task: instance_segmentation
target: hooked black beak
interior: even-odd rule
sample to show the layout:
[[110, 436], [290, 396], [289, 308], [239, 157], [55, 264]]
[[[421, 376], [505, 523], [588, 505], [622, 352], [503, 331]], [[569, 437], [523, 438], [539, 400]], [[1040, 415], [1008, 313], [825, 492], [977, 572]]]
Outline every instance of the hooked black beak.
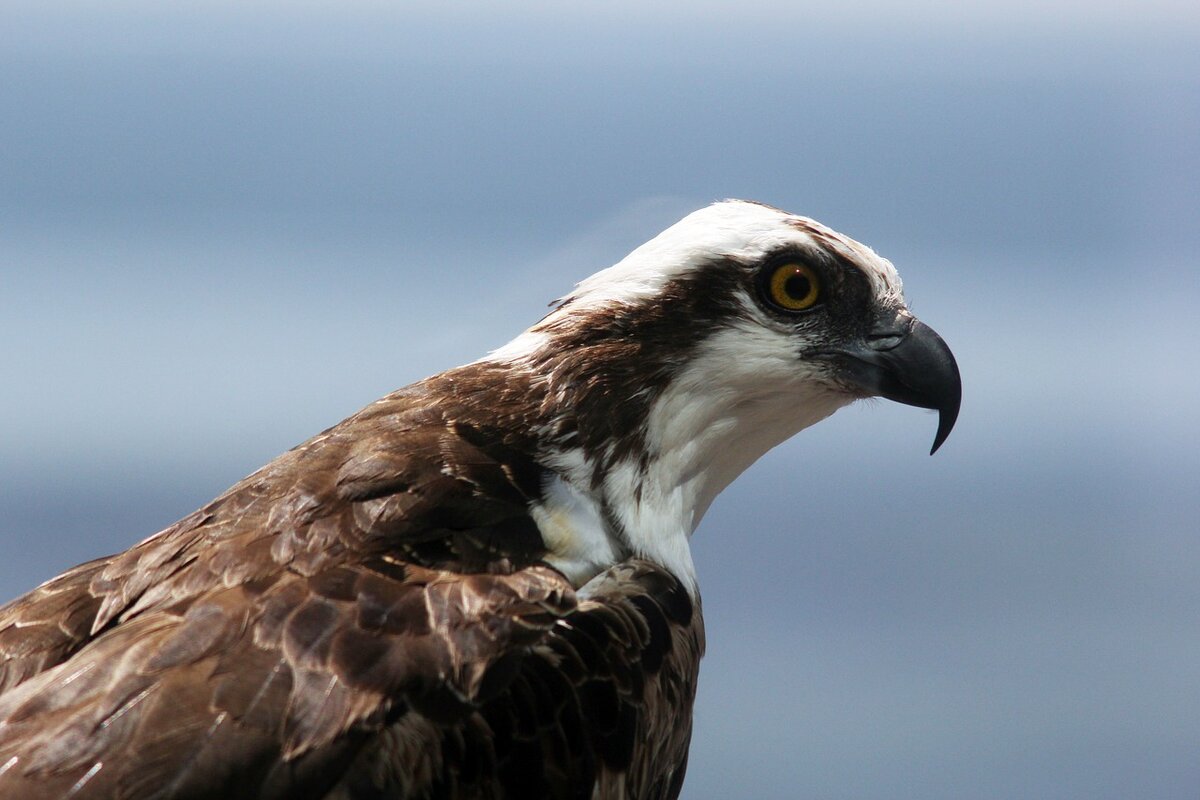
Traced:
[[930, 454], [935, 453], [950, 434], [958, 415], [961, 401], [961, 382], [956, 362], [948, 346], [934, 330], [915, 318], [905, 315], [877, 325], [862, 342], [838, 350], [842, 369], [839, 376], [870, 394], [906, 404], [939, 411], [939, 424]]

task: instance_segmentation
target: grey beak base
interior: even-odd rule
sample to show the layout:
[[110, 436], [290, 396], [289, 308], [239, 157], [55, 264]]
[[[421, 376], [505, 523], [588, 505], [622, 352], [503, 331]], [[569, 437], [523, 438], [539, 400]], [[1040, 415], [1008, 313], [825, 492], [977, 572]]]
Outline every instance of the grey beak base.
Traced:
[[842, 376], [872, 395], [917, 407], [938, 410], [939, 424], [930, 454], [935, 453], [950, 434], [958, 415], [961, 402], [961, 381], [956, 361], [948, 346], [934, 330], [918, 320], [914, 320], [908, 331], [886, 330], [874, 331], [861, 347], [840, 351], [844, 357]]

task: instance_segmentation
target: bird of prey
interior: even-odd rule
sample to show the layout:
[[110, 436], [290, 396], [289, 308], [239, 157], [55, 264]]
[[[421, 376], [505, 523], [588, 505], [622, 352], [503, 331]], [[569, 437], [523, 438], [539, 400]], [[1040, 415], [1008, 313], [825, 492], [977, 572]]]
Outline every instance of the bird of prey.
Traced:
[[397, 390], [272, 461], [200, 509], [124, 552], [76, 566], [0, 609], [0, 798], [619, 798], [654, 800], [679, 796], [686, 766], [704, 627], [689, 538], [716, 495], [764, 452], [858, 398], [878, 396], [940, 412], [934, 450], [947, 438], [959, 411], [960, 381], [953, 356], [938, 334], [909, 314], [895, 268], [871, 249], [810, 219], [750, 201], [724, 201], [692, 213], [612, 266], [582, 281], [539, 322], [488, 356]]

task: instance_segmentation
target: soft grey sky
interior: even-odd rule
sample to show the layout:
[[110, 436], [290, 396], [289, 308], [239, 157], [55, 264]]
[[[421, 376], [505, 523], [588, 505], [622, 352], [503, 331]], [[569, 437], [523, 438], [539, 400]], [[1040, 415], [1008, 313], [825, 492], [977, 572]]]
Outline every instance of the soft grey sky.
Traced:
[[556, 4], [86, 3], [7, 3], [0, 14], [0, 418], [0, 595], [11, 597], [75, 562], [128, 546], [190, 511], [273, 456], [393, 388], [501, 345], [574, 284], [691, 210], [725, 196], [751, 197], [816, 217], [873, 246], [901, 269], [912, 308], [949, 341], [961, 365], [966, 395], [958, 428], [936, 458], [927, 457], [934, 416], [883, 402], [850, 408], [771, 453], [720, 498], [694, 539], [710, 634], [686, 798], [1194, 798], [1200, 788], [1200, 369], [1192, 352], [1200, 276], [1200, 15], [1193, 3], [827, 4], [624, 3], [563, 8]]

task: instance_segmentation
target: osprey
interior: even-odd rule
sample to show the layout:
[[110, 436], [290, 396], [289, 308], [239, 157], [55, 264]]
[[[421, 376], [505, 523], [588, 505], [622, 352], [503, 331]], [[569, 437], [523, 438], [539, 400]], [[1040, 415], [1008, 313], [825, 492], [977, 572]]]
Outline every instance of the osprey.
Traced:
[[866, 247], [809, 219], [756, 203], [728, 200], [695, 212], [608, 268], [583, 281], [542, 320], [491, 355], [396, 391], [279, 457], [194, 513], [125, 552], [77, 566], [0, 609], [0, 798], [675, 798], [684, 780], [703, 627], [689, 537], [717, 493], [765, 451], [858, 398], [877, 396], [940, 411], [934, 451], [950, 433], [961, 401], [957, 365], [943, 340], [908, 312], [894, 266]]

